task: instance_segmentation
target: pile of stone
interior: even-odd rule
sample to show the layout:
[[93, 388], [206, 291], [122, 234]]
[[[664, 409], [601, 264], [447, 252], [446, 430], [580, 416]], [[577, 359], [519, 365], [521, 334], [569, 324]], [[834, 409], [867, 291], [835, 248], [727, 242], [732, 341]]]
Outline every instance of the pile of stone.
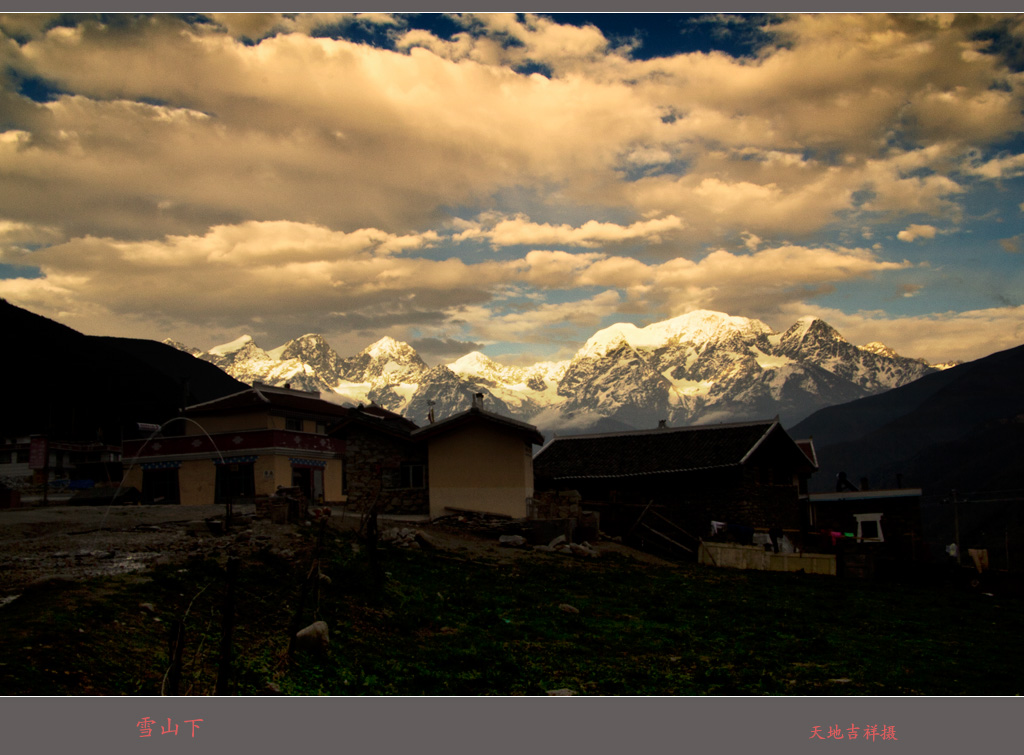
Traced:
[[383, 531], [380, 536], [380, 540], [395, 547], [417, 549], [434, 547], [432, 542], [420, 531], [414, 528], [402, 527], [401, 528], [395, 527]]
[[554, 538], [548, 545], [537, 545], [533, 546], [533, 551], [552, 553], [557, 553], [582, 558], [596, 558], [600, 557], [600, 551], [593, 547], [589, 542], [578, 543], [572, 543], [567, 541], [564, 535]]

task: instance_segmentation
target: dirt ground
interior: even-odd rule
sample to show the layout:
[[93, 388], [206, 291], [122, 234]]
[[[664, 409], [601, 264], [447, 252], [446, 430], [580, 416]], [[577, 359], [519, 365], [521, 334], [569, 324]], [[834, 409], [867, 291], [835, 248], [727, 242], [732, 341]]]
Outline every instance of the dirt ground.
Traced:
[[[217, 520], [224, 519], [224, 506], [55, 506], [0, 510], [0, 606], [12, 601], [25, 586], [55, 578], [72, 580], [145, 571], [159, 563], [179, 563], [194, 555], [248, 547], [268, 547], [286, 552], [299, 536], [302, 525], [282, 525], [255, 518], [254, 505], [235, 506], [231, 530], [226, 535], [216, 531]], [[500, 532], [495, 526], [483, 531], [472, 522], [459, 522], [457, 518], [442, 519], [435, 523], [404, 518], [390, 520], [384, 517], [378, 526], [385, 541], [390, 530], [422, 532], [426, 544], [468, 560], [483, 559], [498, 563], [512, 563], [515, 559], [553, 557], [527, 548], [506, 547], [497, 542]], [[670, 563], [608, 540], [592, 544], [600, 554], [615, 552], [648, 563]], [[359, 528], [359, 516], [339, 511], [328, 519], [332, 528]]]

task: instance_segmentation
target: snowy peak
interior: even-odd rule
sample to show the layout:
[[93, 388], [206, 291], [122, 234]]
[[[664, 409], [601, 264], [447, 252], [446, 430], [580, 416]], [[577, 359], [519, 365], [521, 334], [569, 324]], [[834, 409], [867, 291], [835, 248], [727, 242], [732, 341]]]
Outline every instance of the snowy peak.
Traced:
[[162, 341], [163, 344], [170, 346], [176, 349], [194, 356], [199, 356], [203, 352], [196, 348], [187, 346], [181, 342], [168, 338]]
[[384, 337], [366, 348], [359, 355], [340, 361], [340, 373], [343, 378], [350, 381], [384, 385], [406, 383], [415, 383], [430, 369], [409, 344], [398, 341], [390, 337]]
[[477, 379], [490, 382], [511, 385], [524, 382], [525, 378], [524, 371], [518, 368], [501, 365], [478, 351], [473, 351], [447, 366], [455, 374], [464, 379]]
[[862, 350], [876, 355], [890, 358], [894, 358], [899, 356], [894, 350], [882, 343], [876, 341], [864, 345], [860, 347]]
[[297, 359], [310, 367], [330, 384], [336, 383], [341, 370], [341, 359], [321, 334], [305, 334], [267, 353], [272, 357], [281, 360]]
[[621, 347], [624, 343], [636, 349], [654, 349], [675, 344], [706, 344], [740, 340], [753, 342], [772, 333], [771, 328], [761, 321], [708, 310], [696, 310], [686, 314], [640, 328], [630, 323], [616, 323], [595, 333], [576, 354], [576, 358], [601, 357]]
[[253, 338], [249, 335], [243, 335], [230, 342], [213, 347], [206, 352], [211, 356], [222, 357], [234, 354], [250, 346], [255, 346]]

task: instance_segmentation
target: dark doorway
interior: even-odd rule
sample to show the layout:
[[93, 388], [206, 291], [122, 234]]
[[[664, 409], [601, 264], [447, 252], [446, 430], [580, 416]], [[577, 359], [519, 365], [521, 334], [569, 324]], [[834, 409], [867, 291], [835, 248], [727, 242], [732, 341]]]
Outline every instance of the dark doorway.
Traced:
[[216, 484], [216, 502], [219, 504], [241, 498], [255, 498], [255, 476], [254, 471], [255, 465], [251, 463], [228, 463], [217, 465]]

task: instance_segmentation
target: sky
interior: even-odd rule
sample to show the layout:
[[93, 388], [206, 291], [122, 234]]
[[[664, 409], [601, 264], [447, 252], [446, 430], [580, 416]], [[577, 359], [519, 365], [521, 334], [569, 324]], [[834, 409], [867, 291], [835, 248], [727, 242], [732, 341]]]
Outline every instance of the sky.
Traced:
[[345, 357], [386, 335], [411, 343], [430, 364], [449, 362], [474, 349], [511, 365], [568, 358], [597, 330], [618, 321], [644, 325], [704, 308], [759, 319], [781, 331], [806, 314], [822, 317], [854, 343], [883, 342], [904, 355], [938, 362], [975, 359], [1024, 341], [1024, 15], [373, 14], [210, 14], [170, 15], [0, 15], [0, 298], [89, 334], [177, 340], [204, 350], [247, 333], [268, 350], [307, 332], [321, 333]]

